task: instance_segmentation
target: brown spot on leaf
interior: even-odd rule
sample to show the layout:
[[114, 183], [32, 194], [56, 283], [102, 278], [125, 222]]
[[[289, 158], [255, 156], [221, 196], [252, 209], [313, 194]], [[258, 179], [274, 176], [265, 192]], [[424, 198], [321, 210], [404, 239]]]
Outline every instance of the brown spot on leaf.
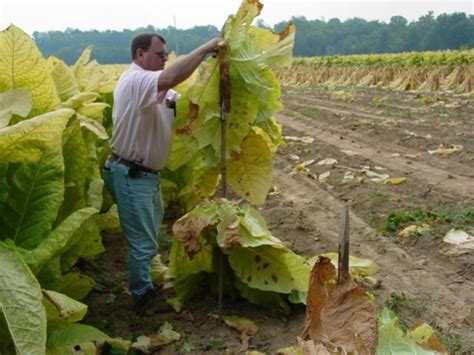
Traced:
[[260, 255], [256, 255], [255, 258], [255, 262], [258, 263], [261, 261], [261, 256]]
[[189, 126], [187, 126], [180, 128], [176, 129], [176, 134], [179, 135], [189, 135], [191, 132], [191, 130]]
[[196, 104], [190, 101], [189, 100], [189, 105], [188, 107], [189, 111], [188, 115], [188, 119], [191, 121], [195, 120], [198, 117], [199, 113], [199, 106]]
[[273, 272], [271, 275], [272, 280], [276, 283], [278, 282], [278, 278]]
[[230, 158], [233, 160], [239, 160], [240, 158], [240, 153], [233, 150], [233, 151], [230, 152]]

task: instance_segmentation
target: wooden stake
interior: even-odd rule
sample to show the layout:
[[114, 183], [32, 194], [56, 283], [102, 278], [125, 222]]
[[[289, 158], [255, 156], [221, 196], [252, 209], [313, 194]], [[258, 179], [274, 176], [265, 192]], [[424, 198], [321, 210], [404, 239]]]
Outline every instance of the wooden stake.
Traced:
[[[230, 112], [230, 100], [231, 88], [229, 68], [230, 62], [228, 51], [229, 47], [226, 45], [220, 47], [218, 53], [218, 59], [220, 80], [219, 84], [220, 104], [221, 143], [221, 162], [220, 166], [221, 178], [221, 197], [227, 200], [226, 171], [226, 167], [225, 163], [226, 157], [226, 116], [225, 114]], [[219, 265], [218, 298], [218, 311], [221, 316], [223, 306], [224, 258], [223, 253], [219, 250]], [[223, 36], [224, 28], [221, 31], [221, 36]]]
[[350, 225], [349, 212], [349, 208], [346, 204], [343, 209], [341, 218], [340, 231], [339, 235], [340, 237], [338, 252], [338, 283], [341, 283], [347, 279], [349, 274], [349, 247]]
[[[221, 197], [227, 198], [226, 177], [225, 157], [226, 151], [226, 133], [225, 106], [225, 102], [223, 99], [221, 102], [220, 120], [221, 126], [221, 167], [220, 165], [221, 173]], [[219, 269], [218, 292], [218, 311], [219, 315], [222, 315], [223, 301], [223, 284], [224, 272], [223, 270], [224, 266], [223, 253], [219, 250]]]

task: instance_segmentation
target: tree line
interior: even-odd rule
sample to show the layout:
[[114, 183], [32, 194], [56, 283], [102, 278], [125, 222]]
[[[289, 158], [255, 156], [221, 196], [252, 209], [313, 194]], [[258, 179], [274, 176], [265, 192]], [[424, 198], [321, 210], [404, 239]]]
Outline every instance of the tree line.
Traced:
[[[387, 53], [467, 48], [474, 48], [474, 16], [463, 13], [443, 14], [435, 17], [431, 11], [415, 21], [409, 22], [402, 16], [393, 16], [388, 23], [354, 18], [342, 21], [336, 18], [328, 20], [310, 20], [303, 16], [295, 17], [288, 21], [280, 22], [271, 27], [261, 21], [257, 21], [257, 26], [280, 31], [290, 22], [295, 24], [296, 30], [294, 56], [317, 56], [343, 54]], [[198, 26], [188, 29], [178, 29], [171, 26], [163, 29], [151, 25], [133, 30], [127, 29], [120, 31], [111, 30], [101, 31], [94, 30], [84, 31], [69, 28], [64, 31], [34, 32], [32, 37], [45, 57], [52, 55], [59, 57], [69, 64], [74, 63], [86, 46], [93, 45], [92, 57], [102, 64], [127, 63], [131, 61], [129, 50], [130, 42], [134, 35], [141, 32], [158, 32], [166, 39], [168, 51], [174, 50], [181, 54], [187, 53], [206, 41], [218, 35], [219, 31], [215, 26]]]

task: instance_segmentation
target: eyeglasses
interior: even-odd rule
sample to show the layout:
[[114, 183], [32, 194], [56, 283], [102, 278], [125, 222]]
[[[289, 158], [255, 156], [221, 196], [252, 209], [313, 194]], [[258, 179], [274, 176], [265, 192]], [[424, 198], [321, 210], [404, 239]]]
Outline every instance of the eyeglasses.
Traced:
[[[165, 51], [160, 51], [158, 52], [153, 52], [157, 55], [162, 59], [168, 59], [169, 53]], [[144, 52], [148, 52], [149, 50], [148, 48], [143, 50]]]
[[163, 59], [167, 59], [169, 54], [169, 53], [165, 51], [161, 51], [159, 52], [155, 52], [155, 54], [156, 54]]

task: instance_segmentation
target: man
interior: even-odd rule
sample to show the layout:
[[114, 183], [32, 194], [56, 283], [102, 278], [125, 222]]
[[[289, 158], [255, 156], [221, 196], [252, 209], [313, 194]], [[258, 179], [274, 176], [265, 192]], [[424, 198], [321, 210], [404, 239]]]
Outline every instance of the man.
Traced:
[[157, 294], [153, 287], [150, 275], [150, 261], [158, 252], [158, 236], [163, 216], [163, 209], [161, 198], [159, 170], [164, 167], [170, 152], [172, 127], [174, 116], [172, 107], [178, 95], [170, 89], [188, 78], [209, 53], [215, 52], [222, 39], [216, 38], [209, 41], [164, 69], [167, 60], [166, 43], [164, 38], [154, 33], [142, 33], [133, 38], [131, 45], [132, 65], [121, 76], [114, 91], [113, 120], [112, 136], [110, 141], [111, 153], [104, 166], [103, 175], [105, 182], [117, 205], [122, 228], [127, 240], [128, 248], [129, 288], [135, 303], [135, 311], [140, 314], [156, 301]]

